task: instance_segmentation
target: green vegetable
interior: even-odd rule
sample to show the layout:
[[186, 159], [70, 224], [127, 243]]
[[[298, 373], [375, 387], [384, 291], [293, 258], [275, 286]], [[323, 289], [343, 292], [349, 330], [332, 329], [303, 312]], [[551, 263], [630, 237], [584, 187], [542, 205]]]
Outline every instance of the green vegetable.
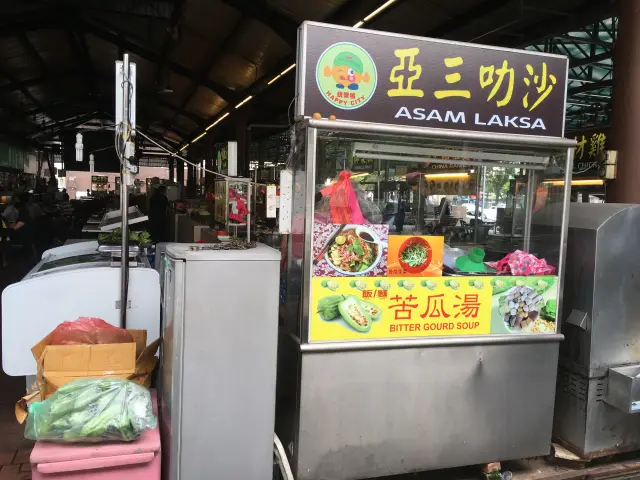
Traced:
[[409, 291], [414, 288], [415, 284], [407, 280], [402, 280], [400, 286], [405, 289]]
[[428, 247], [425, 245], [413, 243], [407, 246], [402, 252], [399, 258], [405, 263], [411, 267], [416, 267], [420, 266], [426, 262], [428, 257]]
[[555, 277], [548, 277], [538, 278], [532, 277], [534, 278], [529, 279], [529, 285], [535, 289], [537, 294], [543, 294], [550, 290], [554, 286], [555, 282]]
[[374, 286], [378, 288], [382, 287], [381, 286], [381, 280], [375, 280], [374, 282]]
[[361, 291], [365, 290], [367, 287], [367, 283], [360, 280], [351, 280], [349, 283], [350, 286], [354, 288], [356, 288]]
[[376, 321], [381, 319], [382, 314], [382, 310], [376, 305], [371, 302], [360, 299], [358, 302], [365, 314], [369, 316], [372, 321]]
[[344, 320], [350, 327], [359, 332], [364, 333], [370, 331], [372, 322], [370, 317], [366, 314], [355, 297], [351, 296], [339, 304], [339, 311]]
[[480, 289], [484, 288], [484, 283], [480, 280], [472, 280], [474, 281], [470, 282], [470, 286], [471, 286], [479, 290], [482, 290]]
[[545, 306], [541, 309], [540, 314], [543, 319], [554, 322], [556, 321], [557, 309], [557, 302], [554, 298], [546, 302]]
[[340, 303], [345, 300], [345, 296], [341, 295], [333, 295], [324, 297], [319, 300], [318, 305], [317, 313], [319, 313], [325, 321], [329, 321], [334, 320], [340, 316], [340, 312], [338, 308]]
[[434, 290], [437, 288], [437, 284], [432, 280], [427, 280], [425, 285], [428, 289], [433, 290]]
[[495, 278], [491, 280], [492, 290], [492, 295], [497, 295], [505, 292], [512, 288], [516, 285], [516, 280], [512, 278], [506, 277], [498, 277], [500, 278]]
[[454, 280], [450, 280], [449, 283], [449, 287], [453, 289], [453, 290], [457, 290], [460, 288], [460, 284], [458, 281]]
[[72, 442], [129, 441], [136, 439], [146, 429], [156, 427], [157, 419], [153, 416], [150, 393], [147, 389], [133, 382], [116, 378], [77, 379], [60, 388], [55, 394], [45, 401], [33, 403], [30, 407], [24, 436], [33, 440], [48, 440]]
[[327, 280], [322, 280], [321, 282], [321, 286], [324, 288], [325, 288], [329, 285], [328, 284]]
[[332, 291], [336, 291], [339, 287], [339, 284], [331, 280], [330, 279], [327, 283], [327, 288]]

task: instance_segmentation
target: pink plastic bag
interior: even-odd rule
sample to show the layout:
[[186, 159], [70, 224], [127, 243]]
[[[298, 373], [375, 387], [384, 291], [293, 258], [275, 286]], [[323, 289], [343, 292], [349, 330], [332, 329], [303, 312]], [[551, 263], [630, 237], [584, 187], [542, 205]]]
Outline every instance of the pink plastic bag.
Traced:
[[99, 318], [89, 318], [81, 317], [74, 322], [62, 322], [51, 334], [51, 345], [72, 345], [95, 344], [130, 343], [135, 342], [130, 333], [126, 330], [111, 325]]
[[539, 259], [533, 255], [519, 250], [507, 255], [500, 261], [488, 264], [496, 269], [498, 273], [509, 274], [515, 276], [546, 275], [554, 275], [556, 268], [550, 265], [543, 259]]

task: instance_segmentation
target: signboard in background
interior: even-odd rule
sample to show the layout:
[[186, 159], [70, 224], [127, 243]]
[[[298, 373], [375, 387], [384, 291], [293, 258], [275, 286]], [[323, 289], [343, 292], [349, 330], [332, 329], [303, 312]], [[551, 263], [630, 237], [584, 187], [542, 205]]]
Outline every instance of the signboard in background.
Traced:
[[412, 277], [374, 278], [370, 277], [342, 278], [312, 278], [312, 293], [310, 331], [310, 342], [386, 339], [439, 336], [482, 335], [491, 334], [556, 333], [557, 277], [510, 277], [471, 276], [467, 277], [438, 277], [423, 279]]
[[373, 173], [375, 169], [375, 164], [373, 159], [363, 158], [357, 156], [353, 158], [351, 169], [352, 172], [360, 172]]
[[266, 218], [276, 218], [277, 214], [277, 189], [275, 185], [268, 185], [266, 188]]
[[302, 24], [301, 41], [298, 48], [298, 64], [300, 71], [297, 98], [297, 114], [308, 117], [318, 112], [324, 118], [334, 115], [340, 120], [492, 132], [562, 137], [564, 132], [565, 96], [568, 62], [567, 57], [522, 50], [504, 49], [480, 45], [466, 44], [309, 22]]
[[573, 174], [584, 176], [598, 176], [598, 171], [604, 160], [605, 151], [609, 149], [608, 141], [609, 130], [606, 128], [599, 130], [589, 130], [574, 132], [567, 136], [576, 140], [576, 146], [574, 156], [574, 161]]
[[216, 171], [222, 174], [234, 177], [237, 176], [237, 142], [233, 141], [216, 143], [214, 148], [216, 153]]

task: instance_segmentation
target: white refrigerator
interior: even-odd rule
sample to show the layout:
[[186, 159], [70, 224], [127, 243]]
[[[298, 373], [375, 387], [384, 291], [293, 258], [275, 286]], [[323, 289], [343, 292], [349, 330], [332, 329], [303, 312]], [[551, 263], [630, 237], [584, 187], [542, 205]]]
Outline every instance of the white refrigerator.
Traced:
[[273, 447], [278, 319], [280, 252], [261, 244], [249, 250], [207, 250], [207, 245], [168, 244], [158, 260], [162, 262], [162, 329], [164, 337], [161, 372], [161, 425], [163, 438], [164, 476], [166, 480], [217, 479], [263, 480], [271, 477], [273, 466]]

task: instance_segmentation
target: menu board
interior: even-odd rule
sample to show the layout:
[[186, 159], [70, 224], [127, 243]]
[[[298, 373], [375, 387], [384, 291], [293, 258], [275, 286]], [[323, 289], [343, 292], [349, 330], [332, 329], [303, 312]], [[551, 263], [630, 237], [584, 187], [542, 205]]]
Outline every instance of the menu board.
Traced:
[[444, 238], [436, 236], [389, 235], [388, 225], [334, 225], [315, 222], [314, 228], [312, 285], [311, 289], [310, 342], [363, 340], [420, 337], [501, 334], [539, 334], [556, 332], [557, 276], [496, 276], [472, 274], [465, 276], [442, 276]]

